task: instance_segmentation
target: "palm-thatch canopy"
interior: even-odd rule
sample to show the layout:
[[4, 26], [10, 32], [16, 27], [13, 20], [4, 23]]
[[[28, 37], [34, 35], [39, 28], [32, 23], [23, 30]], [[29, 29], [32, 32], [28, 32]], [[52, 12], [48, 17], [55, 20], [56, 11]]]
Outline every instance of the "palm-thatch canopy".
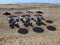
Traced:
[[36, 13], [43, 14], [43, 12], [41, 11], [36, 11]]
[[15, 17], [16, 17], [18, 16], [12, 15], [10, 16]]
[[34, 13], [32, 11], [28, 11], [25, 13]]
[[28, 14], [24, 15], [30, 17], [30, 15]]
[[23, 12], [15, 12], [15, 14], [23, 14]]
[[6, 12], [2, 14], [7, 16], [8, 15], [12, 15], [10, 14], [12, 13]]

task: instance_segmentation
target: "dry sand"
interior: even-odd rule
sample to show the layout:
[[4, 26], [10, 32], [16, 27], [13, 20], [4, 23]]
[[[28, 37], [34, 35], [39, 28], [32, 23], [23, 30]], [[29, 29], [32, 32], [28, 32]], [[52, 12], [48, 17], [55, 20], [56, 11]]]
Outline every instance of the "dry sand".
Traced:
[[[60, 45], [60, 5], [58, 4], [23, 4], [19, 5], [0, 5], [0, 45]], [[3, 13], [7, 11], [8, 12], [12, 13], [13, 16], [15, 12], [21, 11], [25, 12], [30, 10], [34, 12], [38, 10], [42, 11], [43, 13], [44, 18], [47, 20], [51, 20], [54, 22], [52, 24], [46, 23], [48, 25], [46, 26], [42, 25], [44, 26], [38, 26], [34, 23], [33, 22], [34, 27], [40, 27], [44, 29], [44, 32], [40, 33], [37, 33], [33, 31], [33, 27], [23, 27], [25, 26], [21, 23], [23, 22], [19, 22], [19, 24], [21, 28], [25, 28], [28, 29], [28, 33], [26, 34], [22, 34], [18, 33], [19, 28], [18, 30], [18, 28], [12, 29], [9, 27], [7, 17], [2, 15], [4, 14]], [[53, 26], [57, 28], [56, 29], [55, 31], [51, 31], [47, 29], [47, 26]], [[33, 15], [33, 14], [32, 13], [32, 15]]]

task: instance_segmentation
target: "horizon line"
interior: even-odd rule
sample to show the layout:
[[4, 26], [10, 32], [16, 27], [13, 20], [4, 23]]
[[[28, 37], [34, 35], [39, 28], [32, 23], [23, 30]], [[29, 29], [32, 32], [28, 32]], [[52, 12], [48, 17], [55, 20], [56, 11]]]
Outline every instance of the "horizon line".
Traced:
[[15, 3], [0, 3], [1, 4], [60, 4], [60, 3], [38, 3], [34, 2], [28, 3], [23, 3], [19, 2], [21, 3], [17, 2]]

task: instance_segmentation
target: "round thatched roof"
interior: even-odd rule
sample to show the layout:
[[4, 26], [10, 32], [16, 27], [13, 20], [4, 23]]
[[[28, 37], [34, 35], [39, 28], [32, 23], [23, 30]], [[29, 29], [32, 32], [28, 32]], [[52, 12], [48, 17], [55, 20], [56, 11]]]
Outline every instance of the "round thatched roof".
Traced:
[[41, 11], [36, 11], [36, 13], [43, 14], [43, 12]]
[[3, 15], [10, 15], [12, 14], [8, 12], [4, 12], [6, 13], [3, 13]]

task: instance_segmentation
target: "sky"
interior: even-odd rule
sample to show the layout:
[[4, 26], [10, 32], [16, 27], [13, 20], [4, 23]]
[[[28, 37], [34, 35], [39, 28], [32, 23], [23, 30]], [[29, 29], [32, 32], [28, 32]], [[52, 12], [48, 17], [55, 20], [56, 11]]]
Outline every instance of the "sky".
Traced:
[[0, 0], [0, 4], [10, 4], [21, 3], [53, 3], [51, 4], [55, 3], [59, 3], [60, 5], [60, 0]]

